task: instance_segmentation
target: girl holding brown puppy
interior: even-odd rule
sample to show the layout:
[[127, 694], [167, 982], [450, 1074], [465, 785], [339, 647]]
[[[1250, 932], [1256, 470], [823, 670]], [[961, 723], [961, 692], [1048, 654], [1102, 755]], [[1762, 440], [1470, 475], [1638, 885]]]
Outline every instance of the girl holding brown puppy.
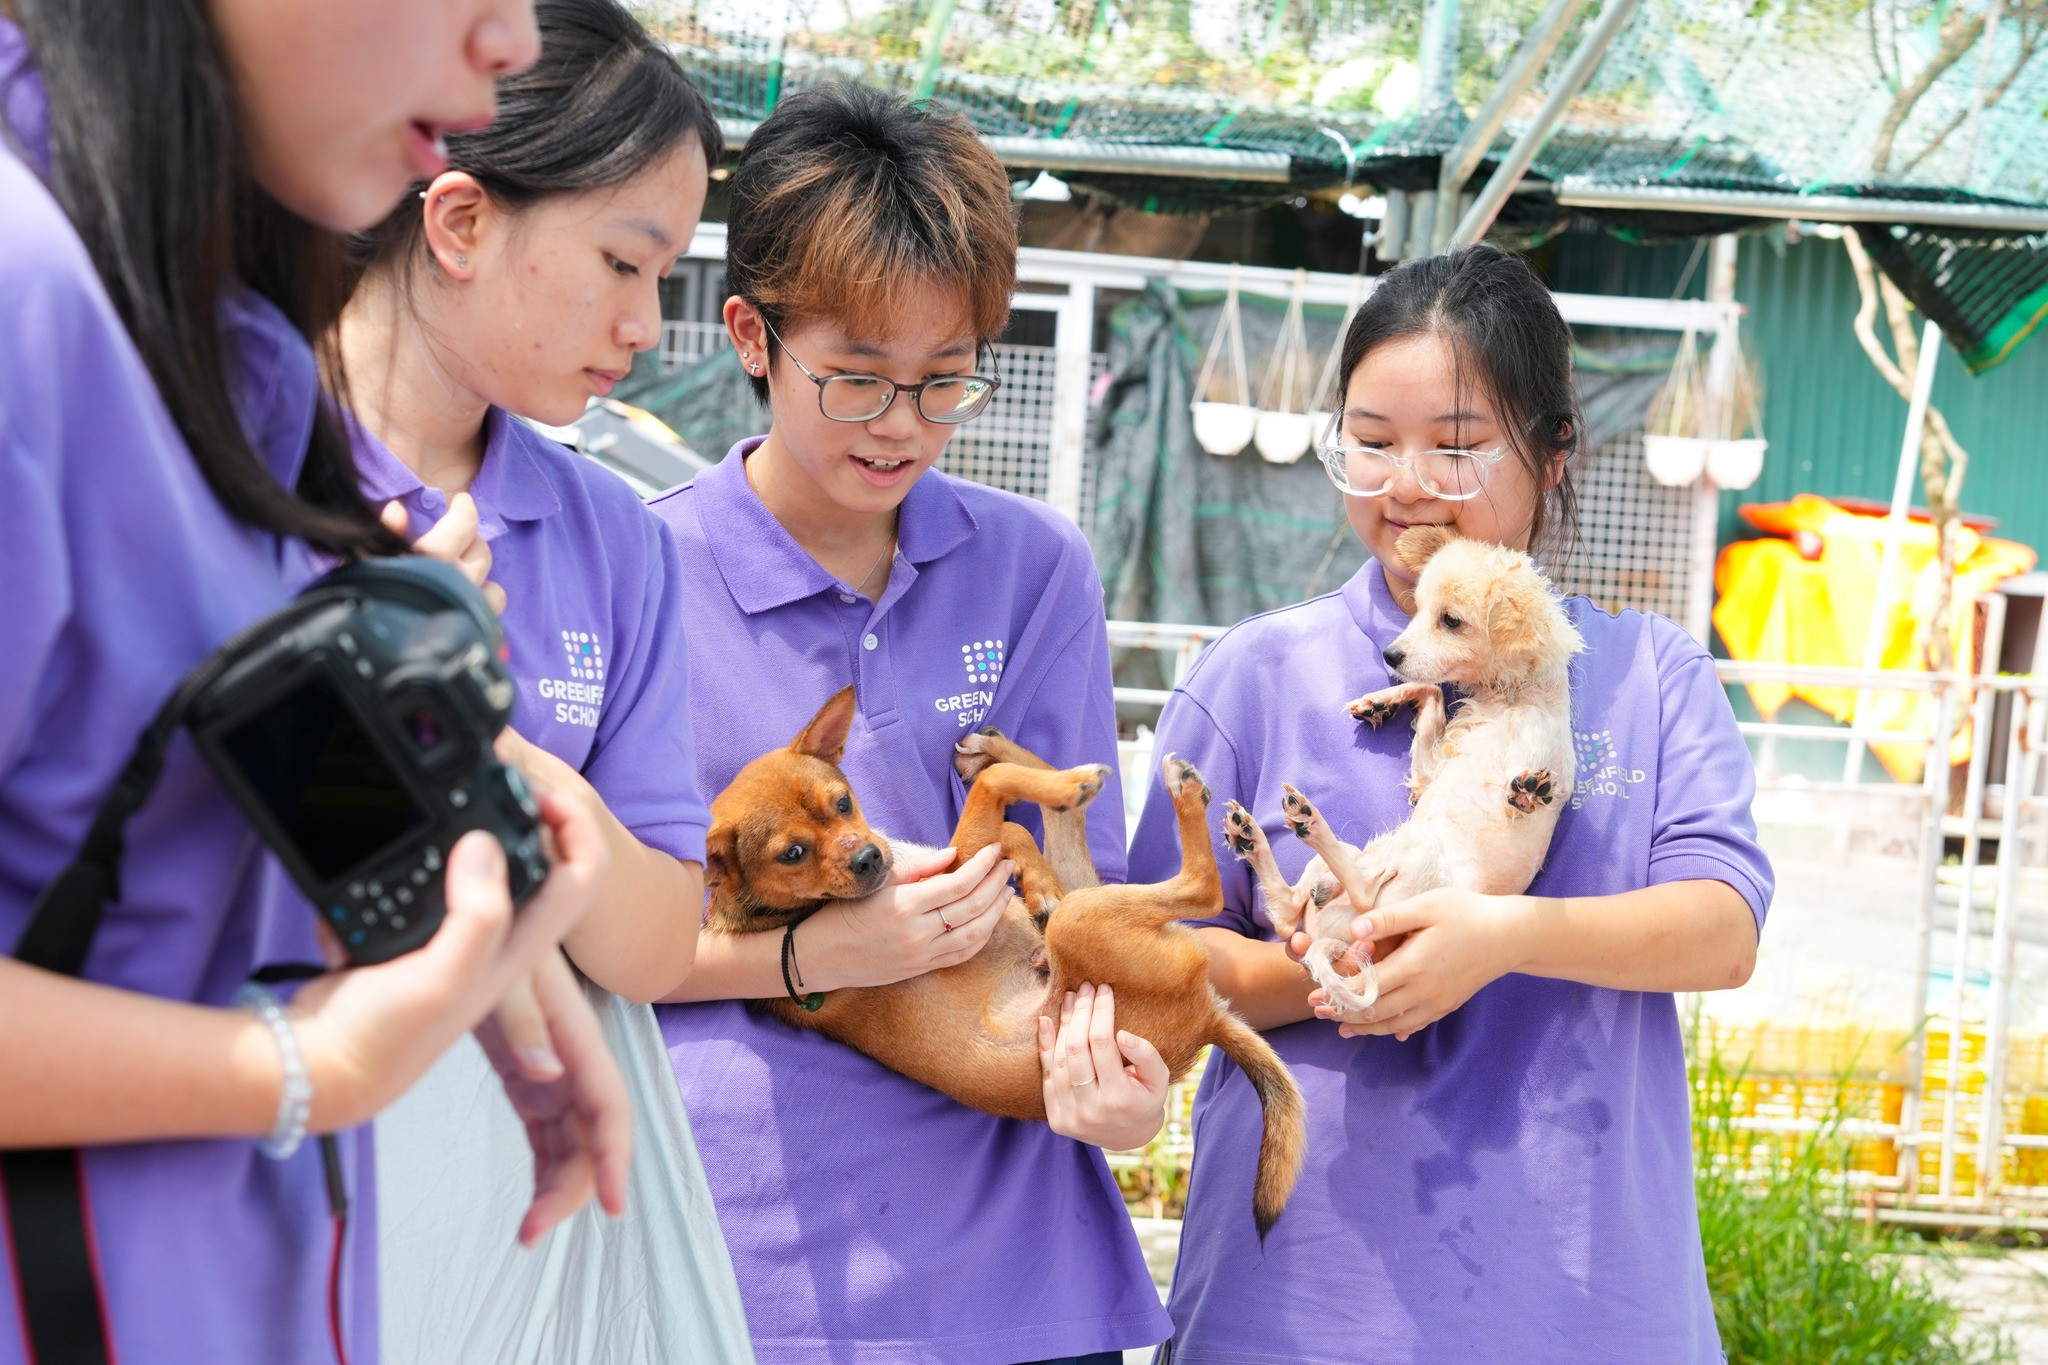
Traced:
[[[869, 821], [893, 837], [943, 847], [965, 801], [951, 745], [991, 724], [1059, 767], [1117, 760], [1100, 582], [1080, 532], [1040, 504], [933, 470], [953, 431], [983, 409], [1001, 380], [991, 348], [1007, 320], [1017, 241], [1007, 175], [965, 122], [857, 88], [825, 87], [787, 100], [754, 132], [731, 184], [725, 318], [738, 358], [772, 415], [769, 430], [654, 506], [674, 531], [692, 584], [691, 665], [701, 787], [718, 793], [748, 760], [789, 743], [831, 694], [853, 683], [859, 704], [843, 764]], [[707, 1166], [760, 1360], [826, 1364], [850, 1359], [956, 1365], [1118, 1358], [1121, 1348], [1158, 1342], [1167, 1329], [1115, 1185], [1097, 1146], [1141, 1146], [1162, 1124], [1166, 1069], [1149, 1043], [1116, 1029], [1109, 993], [1081, 992], [1058, 1034], [1041, 1037], [1049, 1126], [978, 1114], [821, 1035], [786, 1027], [742, 1001], [897, 981], [969, 958], [986, 941], [1010, 892], [993, 848], [954, 870], [905, 858], [883, 892], [823, 909], [784, 934], [704, 934], [693, 974], [661, 1015], [673, 1062]], [[1113, 800], [1089, 808], [1090, 849], [1105, 878], [1122, 879], [1124, 828]]]
[[[1751, 819], [1752, 764], [1707, 653], [1668, 621], [1627, 611], [1611, 617], [1577, 597], [1563, 605], [1587, 646], [1571, 667], [1576, 782], [1535, 882], [1519, 897], [1443, 889], [1372, 909], [1352, 924], [1360, 941], [1381, 941], [1378, 1002], [1339, 1023], [1298, 962], [1307, 941], [1277, 943], [1250, 872], [1217, 837], [1226, 893], [1223, 913], [1202, 925], [1216, 986], [1290, 1064], [1308, 1103], [1308, 1164], [1287, 1213], [1260, 1246], [1242, 1213], [1260, 1129], [1251, 1087], [1225, 1059], [1212, 1060], [1196, 1105], [1196, 1158], [1172, 1301], [1174, 1365], [1435, 1360], [1721, 1360], [1692, 1195], [1687, 1072], [1673, 992], [1732, 988], [1747, 979], [1774, 882]], [[1423, 525], [1542, 554], [1571, 539], [1570, 463], [1582, 428], [1572, 385], [1569, 328], [1521, 259], [1482, 245], [1403, 266], [1381, 277], [1344, 341], [1338, 411], [1318, 450], [1372, 559], [1338, 592], [1239, 623], [1200, 660], [1162, 714], [1157, 743], [1197, 763], [1217, 790], [1249, 807], [1290, 880], [1310, 861], [1282, 816], [1283, 782], [1309, 790], [1338, 837], [1357, 846], [1408, 818], [1409, 726], [1355, 721], [1344, 703], [1391, 681], [1382, 652], [1410, 623], [1415, 575], [1394, 551], [1403, 530]], [[1156, 785], [1130, 852], [1135, 880], [1178, 863], [1168, 803]]]

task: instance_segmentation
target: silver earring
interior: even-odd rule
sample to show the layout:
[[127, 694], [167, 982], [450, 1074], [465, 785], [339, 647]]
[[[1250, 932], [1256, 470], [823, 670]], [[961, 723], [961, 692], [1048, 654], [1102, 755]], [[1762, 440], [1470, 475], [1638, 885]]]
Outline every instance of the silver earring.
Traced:
[[457, 254], [456, 261], [459, 268], [467, 268], [468, 260], [466, 254]]

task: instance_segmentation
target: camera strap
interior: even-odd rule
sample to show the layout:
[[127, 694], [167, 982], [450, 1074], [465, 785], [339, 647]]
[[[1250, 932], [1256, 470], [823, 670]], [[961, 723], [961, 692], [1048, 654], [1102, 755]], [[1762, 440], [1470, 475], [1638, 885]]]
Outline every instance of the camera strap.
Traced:
[[[110, 1326], [89, 1209], [81, 1148], [0, 1150], [0, 1199], [5, 1205], [17, 1289], [30, 1365], [114, 1365]], [[159, 779], [170, 743], [198, 696], [220, 677], [253, 638], [273, 631], [316, 604], [304, 600], [239, 632], [184, 679], [144, 731], [114, 785], [96, 813], [77, 855], [40, 894], [11, 956], [29, 965], [75, 978], [81, 974], [108, 902], [119, 898], [126, 823], [145, 802]]]

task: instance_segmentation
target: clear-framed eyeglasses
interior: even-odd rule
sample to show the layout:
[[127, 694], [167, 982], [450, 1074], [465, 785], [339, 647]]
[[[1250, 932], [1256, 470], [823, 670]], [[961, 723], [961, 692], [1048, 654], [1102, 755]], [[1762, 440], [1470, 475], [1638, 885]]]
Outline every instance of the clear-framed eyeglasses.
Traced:
[[1432, 498], [1454, 501], [1470, 500], [1481, 491], [1489, 474], [1508, 451], [1505, 445], [1486, 450], [1434, 449], [1403, 455], [1377, 447], [1343, 443], [1341, 429], [1341, 413], [1334, 414], [1316, 442], [1316, 450], [1330, 479], [1341, 492], [1354, 497], [1375, 497], [1388, 493], [1401, 470], [1411, 471], [1418, 485]]
[[805, 377], [818, 387], [820, 410], [825, 417], [836, 422], [856, 424], [875, 420], [887, 412], [899, 395], [909, 395], [922, 419], [933, 423], [951, 425], [965, 422], [983, 412], [1002, 383], [1001, 375], [987, 376], [976, 374], [934, 377], [912, 385], [903, 385], [878, 375], [855, 373], [819, 376], [797, 359], [764, 317], [764, 326]]

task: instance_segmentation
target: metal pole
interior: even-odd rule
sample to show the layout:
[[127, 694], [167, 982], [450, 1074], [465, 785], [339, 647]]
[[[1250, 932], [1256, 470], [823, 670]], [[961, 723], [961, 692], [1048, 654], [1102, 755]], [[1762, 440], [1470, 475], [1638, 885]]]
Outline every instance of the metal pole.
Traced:
[[[2021, 800], [2019, 782], [2027, 760], [2023, 742], [2023, 728], [2028, 722], [2029, 694], [2014, 693], [2008, 716], [2008, 745], [2005, 765], [2006, 787], [2000, 826], [1991, 957], [1990, 999], [1986, 1033], [1987, 1067], [1981, 1110], [1977, 1194], [1984, 1199], [1996, 1194], [2002, 1176], [2004, 1089], [2009, 1050], [2010, 1006], [2014, 949], [2013, 923], [2016, 917], [2021, 862], [2018, 831]], [[1986, 665], [1980, 660], [1979, 673], [1996, 671], [1996, 659]]]
[[[1919, 910], [1913, 976], [1914, 1001], [1911, 1014], [1907, 1089], [1902, 1099], [1901, 1130], [1907, 1141], [1901, 1141], [1902, 1193], [1910, 1198], [1919, 1182], [1919, 1144], [1925, 1100], [1930, 978], [1933, 952], [1934, 908], [1944, 844], [1942, 823], [1947, 804], [1946, 766], [1929, 760], [1924, 769], [1922, 788], [1927, 803], [1922, 827]], [[1945, 754], [1953, 731], [1957, 690], [1944, 686], [1938, 694], [1930, 754]]]
[[1086, 433], [1095, 291], [1093, 284], [1078, 282], [1069, 285], [1068, 297], [1056, 313], [1052, 426], [1048, 471], [1047, 503], [1074, 523], [1084, 525], [1081, 493], [1086, 455]]
[[[1585, 0], [1552, 0], [1524, 38], [1510, 64], [1472, 122], [1443, 159], [1438, 186], [1441, 201], [1448, 202], [1461, 193], [1497, 137], [1512, 104], [1521, 98], [1543, 71]], [[1440, 221], [1433, 248], [1440, 252], [1448, 247], [1456, 225], [1447, 214]]]
[[[1948, 1072], [1943, 1105], [1942, 1149], [1938, 1191], [1943, 1199], [1953, 1196], [1960, 1114], [1964, 1036], [1964, 1000], [1981, 852], [1982, 811], [1988, 764], [1988, 737], [1996, 694], [1990, 688], [1978, 687], [1972, 711], [1971, 753], [1963, 809], [1966, 824], [1962, 868], [1962, 884], [1953, 949]], [[1994, 658], [2002, 645], [2003, 597], [1990, 597], [1985, 652]], [[1929, 764], [1946, 778], [1946, 752], [1929, 754]]]
[[1417, 67], [1421, 78], [1420, 110], [1429, 112], [1453, 102], [1458, 58], [1459, 0], [1425, 0]]
[[935, 0], [929, 22], [920, 71], [912, 96], [914, 102], [928, 101], [934, 92], [943, 57], [944, 42], [957, 0]]
[[[1888, 633], [1888, 619], [1895, 596], [1893, 582], [1915, 474], [1919, 468], [1925, 421], [1941, 345], [1941, 333], [1932, 320], [1925, 325], [1905, 432], [1887, 519], [1877, 584], [1864, 646], [1862, 665], [1865, 670], [1875, 670], [1881, 665], [1883, 645]], [[1860, 771], [1864, 746], [1860, 740], [1850, 742], [1845, 758], [1843, 781], [1854, 781]], [[1867, 691], [1859, 689], [1852, 703], [1851, 726], [1858, 726]]]
[[1471, 209], [1459, 223], [1450, 245], [1468, 245], [1481, 239], [1539, 151], [1561, 123], [1571, 101], [1584, 86], [1615, 36], [1639, 4], [1639, 0], [1607, 0], [1606, 7], [1579, 45], [1530, 127], [1521, 135], [1499, 165]]
[[[1686, 629], [1703, 645], [1710, 643], [1714, 564], [1719, 528], [1719, 491], [1704, 470], [1693, 490], [1693, 528], [1686, 596]], [[1708, 359], [1706, 434], [1723, 438], [1734, 434], [1731, 428], [1739, 358], [1739, 322], [1731, 312], [1724, 315]], [[1734, 302], [1739, 239], [1725, 233], [1713, 240], [1706, 291], [1710, 303], [1726, 305]]]
[[1385, 204], [1376, 243], [1376, 253], [1381, 263], [1392, 264], [1404, 260], [1410, 214], [1410, 194], [1403, 190], [1388, 190], [1385, 196]]

